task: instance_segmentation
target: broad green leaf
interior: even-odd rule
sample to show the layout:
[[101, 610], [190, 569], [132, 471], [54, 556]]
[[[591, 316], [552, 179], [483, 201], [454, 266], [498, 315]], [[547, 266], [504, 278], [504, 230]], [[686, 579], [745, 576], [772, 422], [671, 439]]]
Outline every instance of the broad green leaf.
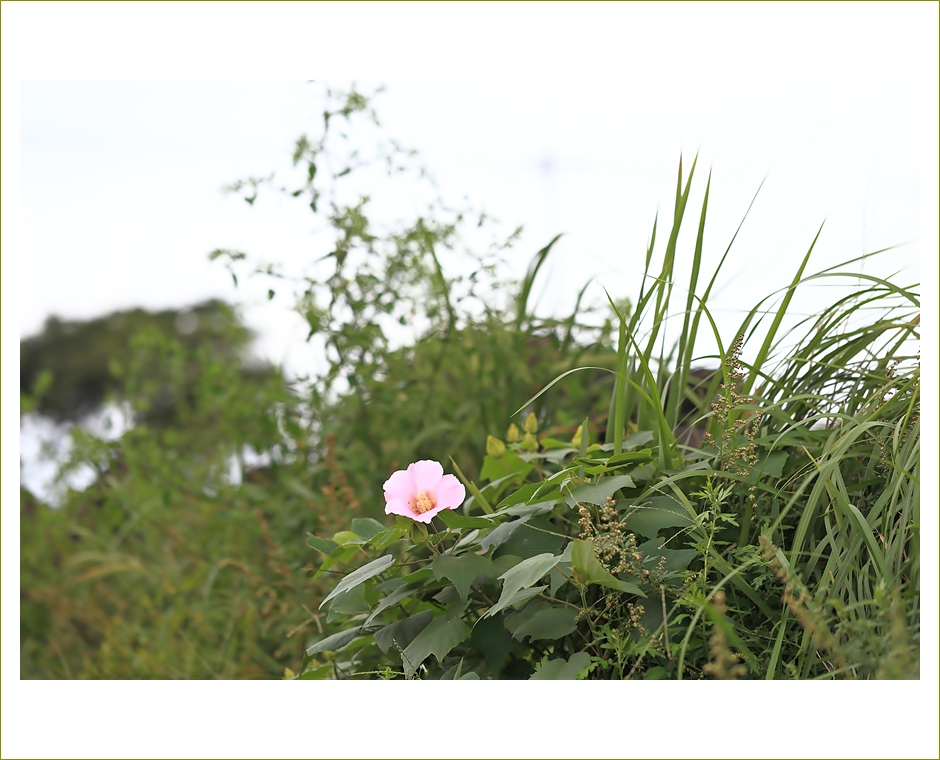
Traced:
[[361, 629], [361, 625], [356, 627], [334, 634], [314, 644], [307, 649], [307, 655], [311, 656], [323, 651], [340, 651], [354, 639]]
[[480, 680], [479, 676], [474, 672], [470, 672], [462, 676], [457, 680]]
[[565, 549], [559, 562], [552, 570], [550, 574], [550, 593], [553, 597], [559, 588], [566, 583], [572, 575], [571, 553], [572, 547], [572, 542], [569, 542]]
[[562, 658], [550, 660], [531, 676], [529, 680], [577, 680], [580, 673], [586, 669], [591, 663], [590, 655], [584, 652], [577, 652], [567, 661]]
[[576, 540], [572, 542], [571, 558], [573, 571], [575, 580], [582, 585], [594, 583], [616, 590], [641, 596], [646, 596], [639, 587], [631, 583], [619, 580], [601, 565], [595, 554], [593, 542], [586, 540]]
[[696, 557], [700, 556], [698, 550], [692, 549], [673, 550], [662, 548], [666, 539], [654, 538], [636, 547], [643, 556], [643, 561], [646, 566], [656, 565], [660, 557], [666, 557], [665, 570], [670, 572], [684, 570]]
[[458, 514], [453, 510], [446, 509], [438, 513], [437, 517], [450, 529], [481, 528], [491, 528], [497, 524], [494, 520], [484, 517], [471, 517]]
[[325, 603], [339, 594], [344, 593], [373, 577], [383, 572], [394, 563], [394, 557], [391, 555], [386, 555], [367, 564], [346, 576], [328, 596], [320, 603], [319, 608], [322, 608]]
[[515, 531], [531, 518], [531, 514], [510, 522], [505, 522], [494, 529], [481, 541], [481, 548], [486, 551], [505, 542], [512, 534]]
[[367, 540], [371, 539], [385, 530], [385, 526], [381, 523], [371, 518], [354, 518], [352, 521], [352, 531], [361, 538]]
[[517, 504], [525, 503], [543, 484], [540, 482], [525, 485], [518, 489], [513, 493], [505, 497], [497, 506], [497, 511], [501, 511], [503, 508]]
[[411, 675], [429, 655], [434, 654], [440, 664], [444, 658], [457, 644], [465, 640], [470, 635], [471, 629], [460, 616], [466, 605], [459, 604], [448, 610], [448, 613], [435, 619], [417, 635], [402, 653], [402, 662], [405, 673]]
[[660, 529], [668, 527], [685, 527], [691, 524], [692, 520], [687, 511], [676, 500], [669, 496], [657, 496], [632, 508], [627, 517], [626, 524], [630, 530], [650, 538], [655, 538]]
[[504, 554], [518, 555], [524, 559], [540, 554], [547, 553], [556, 554], [560, 552], [567, 539], [561, 535], [557, 535], [559, 528], [546, 519], [533, 516], [520, 529], [516, 531], [496, 549], [493, 557]]
[[402, 600], [413, 594], [418, 589], [414, 586], [410, 585], [403, 585], [382, 599], [366, 620], [363, 625], [366, 626], [370, 625], [375, 618], [385, 610], [393, 606]]
[[621, 488], [634, 488], [635, 484], [631, 477], [626, 475], [603, 478], [598, 484], [580, 486], [564, 498], [570, 507], [574, 507], [578, 503], [589, 503], [597, 505], [603, 505], [608, 497], [610, 497]]
[[480, 473], [480, 477], [491, 481], [495, 481], [513, 474], [524, 476], [533, 469], [533, 465], [524, 461], [513, 451], [507, 451], [502, 457], [496, 458], [485, 456], [483, 466]]
[[336, 564], [347, 564], [352, 557], [358, 553], [361, 549], [360, 545], [347, 545], [343, 546], [338, 546], [329, 556], [325, 558], [314, 577], [316, 579], [326, 572], [329, 568]]
[[461, 598], [466, 601], [472, 584], [480, 575], [493, 578], [493, 565], [492, 560], [485, 556], [469, 553], [458, 556], [450, 555], [437, 556], [431, 563], [431, 567], [437, 580], [445, 577], [453, 582]]
[[342, 546], [348, 544], [361, 544], [365, 542], [355, 533], [351, 531], [341, 531], [333, 535], [332, 539], [336, 544]]
[[406, 648], [423, 629], [431, 622], [433, 615], [432, 610], [424, 610], [409, 617], [390, 624], [374, 632], [374, 639], [379, 648], [385, 653], [395, 644], [402, 649]]
[[337, 548], [338, 544], [331, 540], [318, 537], [308, 533], [307, 540], [307, 545], [323, 554], [328, 556]]
[[554, 556], [548, 553], [543, 553], [522, 561], [500, 576], [503, 583], [500, 599], [486, 614], [490, 616], [509, 605], [516, 603], [522, 599], [515, 599], [517, 592], [530, 587], [551, 570], [560, 561], [561, 556]]
[[646, 448], [638, 451], [630, 452], [625, 452], [619, 455], [612, 456], [607, 460], [606, 464], [610, 469], [630, 464], [639, 464], [651, 461], [654, 457], [651, 449]]
[[498, 603], [483, 616], [488, 617], [495, 614], [506, 608], [520, 604], [535, 596], [539, 595], [544, 589], [549, 588], [545, 585], [539, 585], [518, 590], [508, 598], [501, 597]]
[[482, 654], [494, 676], [498, 675], [504, 663], [511, 653], [521, 649], [519, 642], [515, 641], [505, 627], [503, 615], [499, 614], [491, 618], [481, 618], [474, 626], [470, 641], [470, 646]]
[[532, 640], [549, 640], [560, 639], [576, 629], [575, 618], [578, 610], [565, 606], [545, 605], [533, 609], [534, 603], [528, 605], [521, 611], [507, 617], [506, 626], [512, 633], [514, 637], [520, 641], [528, 637]]
[[374, 550], [379, 551], [383, 550], [393, 543], [399, 540], [408, 534], [410, 526], [395, 525], [372, 537], [370, 545]]

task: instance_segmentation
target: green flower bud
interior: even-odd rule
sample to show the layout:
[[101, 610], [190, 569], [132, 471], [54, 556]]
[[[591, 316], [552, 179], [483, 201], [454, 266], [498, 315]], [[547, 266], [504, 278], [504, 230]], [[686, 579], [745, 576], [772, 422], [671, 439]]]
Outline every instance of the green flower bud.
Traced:
[[489, 435], [486, 441], [486, 452], [488, 456], [495, 458], [500, 458], [506, 453], [506, 447], [504, 443], [496, 437]]
[[520, 447], [523, 451], [530, 452], [538, 451], [539, 445], [536, 439], [532, 432], [526, 432], [520, 445]]
[[427, 527], [425, 524], [415, 521], [410, 525], [409, 537], [414, 544], [420, 546], [427, 542], [429, 534]]
[[579, 425], [572, 439], [571, 438], [571, 442], [574, 447], [579, 448], [581, 444], [582, 438], [583, 428], [583, 424]]
[[538, 428], [538, 422], [535, 413], [530, 413], [526, 419], [524, 423], [524, 429], [526, 433], [533, 434], [537, 432]]
[[506, 434], [506, 440], [510, 443], [518, 443], [521, 438], [521, 434], [519, 429], [513, 422], [509, 427]]

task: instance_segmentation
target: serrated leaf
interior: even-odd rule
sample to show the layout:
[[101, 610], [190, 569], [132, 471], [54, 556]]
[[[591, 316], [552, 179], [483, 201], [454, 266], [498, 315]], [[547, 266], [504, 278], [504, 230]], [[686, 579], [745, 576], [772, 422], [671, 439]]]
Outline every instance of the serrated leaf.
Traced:
[[406, 648], [414, 639], [431, 621], [433, 614], [432, 610], [424, 610], [409, 617], [390, 624], [376, 631], [373, 636], [377, 645], [383, 652], [387, 652], [393, 643], [397, 643], [399, 647]]
[[405, 673], [409, 675], [432, 653], [440, 664], [448, 653], [470, 635], [471, 629], [460, 616], [466, 604], [460, 604], [449, 609], [447, 614], [436, 618], [415, 637], [402, 654], [402, 662]]
[[529, 680], [577, 680], [580, 673], [590, 665], [591, 661], [590, 655], [584, 652], [577, 652], [567, 661], [562, 658], [551, 660], [544, 665], [529, 678]]
[[549, 553], [544, 553], [524, 560], [513, 567], [500, 576], [503, 583], [500, 599], [485, 615], [490, 616], [510, 605], [520, 601], [514, 598], [518, 592], [531, 586], [547, 574], [561, 559], [561, 555], [555, 556]]
[[436, 579], [446, 578], [453, 582], [462, 600], [466, 601], [472, 584], [480, 575], [493, 578], [493, 564], [489, 557], [469, 553], [458, 556], [450, 555], [437, 556], [431, 563], [431, 567]]
[[343, 578], [337, 586], [320, 604], [318, 608], [322, 608], [325, 603], [339, 594], [344, 593], [357, 586], [369, 579], [383, 572], [394, 563], [394, 557], [391, 555], [387, 555], [372, 561]]

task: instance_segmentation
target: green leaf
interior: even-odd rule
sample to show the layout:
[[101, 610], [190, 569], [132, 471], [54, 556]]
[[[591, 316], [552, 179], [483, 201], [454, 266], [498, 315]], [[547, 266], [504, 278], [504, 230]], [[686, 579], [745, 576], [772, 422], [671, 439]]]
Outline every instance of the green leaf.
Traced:
[[377, 551], [381, 551], [408, 534], [410, 526], [397, 525], [387, 529], [373, 537], [370, 542], [370, 546]]
[[593, 542], [586, 540], [576, 540], [572, 542], [571, 553], [572, 568], [575, 580], [582, 585], [593, 583], [617, 590], [641, 596], [646, 596], [639, 587], [631, 583], [619, 580], [601, 565], [595, 554]]
[[514, 474], [524, 476], [533, 469], [533, 465], [523, 461], [515, 452], [509, 450], [501, 458], [494, 458], [487, 455], [484, 459], [484, 464], [480, 473], [480, 477], [492, 481]]
[[491, 531], [481, 543], [481, 547], [484, 551], [488, 551], [492, 547], [498, 546], [508, 540], [512, 533], [531, 518], [531, 514], [516, 520], [503, 523]]
[[491, 618], [481, 618], [474, 626], [470, 641], [470, 646], [481, 653], [485, 659], [494, 677], [498, 676], [504, 663], [511, 653], [521, 649], [521, 645], [513, 639], [505, 627], [503, 615], [499, 614]]
[[390, 624], [376, 631], [374, 637], [376, 644], [383, 652], [387, 652], [394, 642], [403, 649], [407, 647], [422, 630], [431, 622], [433, 615], [432, 610], [424, 610], [409, 617]]
[[533, 640], [551, 640], [560, 639], [576, 629], [575, 618], [578, 610], [565, 606], [544, 605], [536, 607], [534, 603], [528, 605], [521, 611], [507, 617], [506, 626], [512, 633], [514, 637], [520, 641], [527, 637]]
[[529, 678], [529, 680], [577, 680], [580, 673], [586, 669], [591, 663], [590, 655], [584, 652], [577, 652], [567, 661], [562, 658], [551, 660], [544, 665]]
[[633, 452], [625, 452], [621, 454], [610, 457], [606, 462], [607, 468], [613, 468], [623, 466], [629, 464], [640, 464], [653, 460], [652, 450], [648, 448]]
[[542, 486], [542, 482], [538, 482], [525, 485], [503, 499], [497, 506], [497, 511], [501, 510], [506, 507], [524, 503]]
[[366, 620], [363, 625], [366, 626], [370, 625], [377, 616], [386, 609], [390, 608], [402, 600], [413, 594], [418, 589], [412, 585], [403, 585], [381, 600]]
[[470, 635], [471, 629], [460, 616], [467, 605], [458, 604], [451, 607], [446, 614], [435, 619], [417, 635], [405, 649], [402, 655], [403, 668], [406, 674], [411, 675], [424, 660], [433, 653], [440, 664], [444, 658], [454, 647], [462, 642]]
[[695, 549], [672, 550], [661, 548], [666, 540], [662, 538], [654, 538], [636, 547], [644, 558], [644, 565], [656, 565], [660, 557], [666, 557], [665, 570], [669, 572], [682, 570], [686, 569], [693, 560], [701, 554]]
[[308, 533], [307, 540], [307, 545], [327, 556], [331, 554], [338, 546], [334, 541], [318, 537]]
[[670, 496], [657, 496], [638, 506], [627, 515], [626, 524], [630, 530], [650, 538], [655, 538], [660, 529], [668, 527], [686, 527], [692, 523], [692, 519], [682, 505]]
[[468, 553], [459, 556], [449, 555], [438, 556], [431, 562], [431, 567], [437, 580], [445, 577], [453, 582], [462, 600], [466, 601], [472, 584], [481, 575], [493, 579], [493, 564], [489, 557]]
[[547, 520], [533, 515], [520, 529], [512, 533], [507, 540], [497, 547], [494, 556], [505, 554], [516, 555], [526, 559], [539, 554], [547, 553], [556, 554], [560, 552], [566, 541], [565, 536], [557, 535], [558, 527]]
[[490, 616], [510, 605], [522, 600], [515, 598], [518, 592], [531, 586], [548, 573], [561, 559], [561, 555], [555, 556], [546, 552], [522, 561], [500, 576], [503, 583], [500, 599], [485, 615]]
[[496, 605], [488, 611], [484, 617], [487, 617], [493, 614], [497, 614], [504, 609], [518, 605], [539, 594], [549, 586], [546, 585], [539, 585], [517, 590], [508, 598], [502, 595]]
[[361, 625], [354, 628], [350, 629], [329, 636], [313, 645], [307, 649], [307, 655], [311, 656], [323, 651], [340, 651], [354, 639], [361, 629]]
[[385, 526], [381, 523], [371, 518], [354, 518], [352, 521], [352, 531], [362, 539], [368, 540], [380, 533], [386, 530]]
[[608, 497], [610, 497], [621, 488], [634, 488], [635, 484], [631, 477], [626, 475], [604, 478], [598, 484], [580, 486], [564, 498], [570, 507], [574, 507], [578, 503], [589, 503], [597, 505], [603, 505]]
[[454, 510], [446, 509], [438, 513], [437, 516], [448, 528], [456, 530], [470, 528], [491, 528], [497, 524], [492, 519], [477, 516], [473, 517], [457, 514]]
[[391, 555], [386, 555], [367, 564], [346, 576], [328, 596], [320, 603], [319, 608], [322, 608], [325, 603], [339, 594], [344, 593], [371, 578], [383, 572], [394, 563], [394, 557]]

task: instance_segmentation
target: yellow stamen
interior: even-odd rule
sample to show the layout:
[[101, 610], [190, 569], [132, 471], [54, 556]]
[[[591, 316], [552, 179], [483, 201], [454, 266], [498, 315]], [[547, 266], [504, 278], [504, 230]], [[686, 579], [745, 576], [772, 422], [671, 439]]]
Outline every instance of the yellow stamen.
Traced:
[[426, 512], [432, 509], [436, 506], [435, 503], [431, 497], [424, 493], [420, 493], [417, 497], [414, 509], [416, 513], [421, 514]]

